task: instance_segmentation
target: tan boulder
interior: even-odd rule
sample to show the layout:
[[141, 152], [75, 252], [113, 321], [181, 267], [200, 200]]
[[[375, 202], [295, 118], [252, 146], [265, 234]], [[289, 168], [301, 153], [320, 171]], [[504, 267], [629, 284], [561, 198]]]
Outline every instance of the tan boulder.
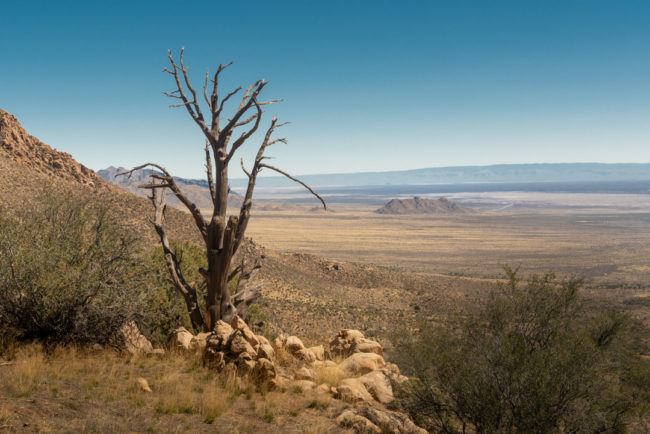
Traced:
[[331, 388], [328, 384], [320, 384], [314, 388], [314, 390], [316, 393], [323, 394], [330, 394]]
[[385, 365], [384, 358], [374, 353], [355, 353], [344, 360], [339, 366], [344, 371], [350, 376], [358, 376], [366, 374], [366, 373], [382, 369]]
[[213, 329], [213, 334], [217, 336], [225, 339], [233, 333], [234, 331], [233, 327], [229, 324], [221, 320], [218, 320], [215, 324], [214, 328]]
[[189, 351], [191, 348], [191, 341], [194, 336], [186, 329], [183, 327], [178, 327], [172, 334], [169, 340], [168, 345], [170, 349], [174, 350], [185, 351]]
[[282, 390], [282, 389], [286, 390], [289, 386], [291, 382], [292, 381], [288, 378], [284, 376], [280, 375], [276, 375], [274, 379], [269, 382], [269, 385], [271, 389], [278, 389]]
[[276, 369], [274, 364], [269, 360], [265, 358], [259, 358], [256, 365], [255, 372], [261, 382], [265, 383], [270, 381], [276, 378]]
[[360, 352], [371, 353], [375, 353], [383, 357], [383, 351], [381, 346], [378, 342], [365, 338], [361, 331], [345, 329], [340, 331], [334, 339], [330, 343], [330, 351], [333, 356], [340, 356], [347, 357], [352, 354]]
[[149, 393], [153, 392], [149, 385], [147, 380], [141, 377], [136, 379], [136, 383], [137, 383], [139, 389], [145, 392]]
[[203, 333], [196, 334], [198, 335], [192, 337], [189, 344], [189, 348], [192, 350], [201, 350], [205, 348], [207, 343], [207, 340], [211, 333], [203, 332]]
[[373, 397], [367, 390], [362, 382], [357, 378], [344, 378], [337, 387], [337, 398], [349, 402], [357, 402], [362, 401], [369, 402], [373, 402]]
[[315, 381], [316, 379], [316, 375], [314, 371], [308, 368], [304, 367], [298, 369], [293, 377], [297, 380], [304, 380]]
[[256, 358], [257, 356], [256, 352], [250, 344], [245, 338], [241, 330], [237, 330], [234, 334], [230, 341], [229, 346], [229, 350], [234, 356], [238, 356], [243, 353], [247, 353]]
[[[272, 346], [268, 344], [268, 340], [267, 343], [262, 342], [257, 348], [257, 352], [259, 357], [264, 358], [271, 360], [275, 359], [275, 352]], [[258, 338], [260, 337], [259, 335]]]
[[205, 350], [203, 356], [203, 361], [204, 365], [212, 369], [214, 369], [220, 372], [225, 368], [226, 362], [225, 357], [225, 353], [214, 348], [208, 346]]
[[233, 329], [238, 330], [242, 330], [246, 329], [250, 330], [248, 326], [245, 321], [241, 318], [239, 316], [235, 315], [232, 319], [230, 323], [230, 325]]
[[381, 346], [378, 342], [367, 339], [363, 338], [365, 339], [355, 341], [351, 347], [351, 352], [354, 353], [360, 352], [365, 353], [374, 353], [379, 355], [383, 357], [383, 351]]
[[344, 427], [353, 429], [357, 433], [380, 434], [382, 433], [381, 429], [374, 424], [368, 419], [355, 413], [353, 410], [344, 410], [336, 419], [337, 423]]
[[323, 361], [325, 356], [324, 347], [321, 345], [317, 345], [319, 346], [315, 346], [307, 348], [307, 350], [312, 352], [315, 356], [317, 361]]
[[283, 346], [290, 352], [290, 353], [294, 355], [303, 350], [305, 350], [305, 348], [303, 343], [298, 337], [294, 336], [290, 336], [285, 339]]
[[139, 354], [149, 354], [153, 349], [151, 342], [142, 334], [134, 321], [129, 321], [122, 326], [119, 331], [125, 350], [134, 355]]
[[314, 362], [313, 367], [316, 368], [336, 367], [338, 367], [337, 363], [331, 360], [324, 360], [322, 361], [318, 361]]
[[300, 360], [304, 361], [305, 363], [310, 364], [314, 363], [316, 361], [316, 357], [312, 351], [308, 349], [304, 348], [292, 354]]
[[388, 404], [394, 400], [393, 391], [389, 380], [385, 374], [380, 371], [373, 371], [358, 378], [370, 394], [379, 402], [383, 404]]
[[382, 433], [399, 434], [426, 434], [427, 431], [415, 425], [408, 415], [399, 412], [386, 410], [373, 407], [361, 407], [355, 410], [357, 414], [367, 419], [380, 428]]

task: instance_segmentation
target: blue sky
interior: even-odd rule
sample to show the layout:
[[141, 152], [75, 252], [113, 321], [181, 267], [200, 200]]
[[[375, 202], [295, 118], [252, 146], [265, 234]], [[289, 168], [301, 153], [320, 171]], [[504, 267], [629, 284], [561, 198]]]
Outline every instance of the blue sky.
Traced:
[[[146, 161], [159, 162], [181, 177], [203, 177], [203, 143], [200, 133], [183, 109], [171, 109], [161, 91], [174, 89], [169, 76], [161, 72], [166, 63], [166, 52], [184, 47], [194, 81], [199, 86], [206, 69], [233, 60], [235, 64], [223, 73], [223, 91], [264, 78], [270, 82], [265, 91], [268, 98], [283, 98], [285, 102], [267, 107], [266, 122], [274, 115], [291, 123], [281, 132], [290, 142], [270, 148], [275, 164], [295, 174], [393, 170], [443, 166], [554, 162], [650, 162], [650, 2], [644, 1], [353, 1], [212, 1], [176, 2], [155, 1], [49, 2], [0, 0], [0, 107], [16, 115], [30, 133], [95, 170], [111, 165], [131, 166]], [[241, 155], [251, 158], [260, 143], [257, 136]]]

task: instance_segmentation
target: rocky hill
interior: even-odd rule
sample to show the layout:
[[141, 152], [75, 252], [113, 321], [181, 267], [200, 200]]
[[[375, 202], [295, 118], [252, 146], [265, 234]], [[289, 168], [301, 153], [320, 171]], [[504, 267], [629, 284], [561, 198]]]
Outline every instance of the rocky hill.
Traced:
[[15, 117], [9, 113], [0, 109], [0, 148], [3, 152], [4, 156], [21, 165], [41, 174], [75, 182], [87, 186], [95, 188], [105, 187], [105, 182], [93, 171], [74, 160], [70, 154], [58, 151], [34, 137], [28, 134]]
[[[0, 186], [0, 207], [8, 209], [20, 209], [45, 194], [63, 192], [63, 191], [82, 196], [92, 195], [94, 200], [101, 201], [118, 213], [126, 230], [132, 231], [147, 245], [157, 242], [157, 236], [149, 222], [152, 210], [150, 202], [144, 198], [137, 197], [107, 182], [96, 173], [76, 161], [70, 154], [59, 151], [28, 134], [16, 118], [5, 110], [0, 110], [0, 172], [2, 179]], [[200, 237], [189, 214], [175, 210], [169, 210], [166, 215], [169, 234], [172, 239], [199, 241]]]
[[[150, 191], [139, 188], [141, 184], [149, 183], [149, 177], [152, 170], [144, 169], [133, 172], [132, 177], [124, 176], [115, 177], [119, 173], [124, 172], [129, 169], [111, 166], [97, 172], [103, 179], [120, 187], [138, 196], [148, 196]], [[180, 178], [174, 177], [176, 183], [186, 196], [196, 204], [199, 209], [211, 209], [213, 206], [207, 182], [200, 182], [196, 180]], [[228, 207], [239, 208], [243, 201], [243, 197], [235, 192], [231, 191], [228, 200]], [[167, 200], [170, 205], [181, 210], [186, 210], [185, 206], [169, 191], [167, 195]]]
[[443, 197], [436, 200], [419, 197], [417, 197], [406, 199], [393, 199], [385, 205], [374, 212], [381, 214], [391, 214], [395, 215], [406, 214], [462, 214], [474, 212], [470, 209], [459, 205]]

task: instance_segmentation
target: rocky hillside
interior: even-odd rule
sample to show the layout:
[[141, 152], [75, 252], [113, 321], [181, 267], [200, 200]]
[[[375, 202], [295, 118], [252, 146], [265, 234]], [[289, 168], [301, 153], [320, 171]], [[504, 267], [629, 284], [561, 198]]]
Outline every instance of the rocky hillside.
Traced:
[[393, 199], [385, 205], [374, 212], [381, 214], [391, 214], [395, 215], [404, 214], [461, 214], [473, 212], [470, 208], [463, 207], [443, 197], [436, 200], [419, 197], [417, 197], [406, 199]]
[[58, 151], [34, 137], [28, 134], [15, 117], [9, 113], [0, 109], [0, 148], [3, 152], [4, 156], [21, 165], [29, 168], [38, 173], [74, 182], [94, 188], [105, 187], [105, 182], [93, 171], [74, 160], [70, 154]]
[[[58, 151], [27, 133], [15, 117], [4, 110], [0, 110], [0, 173], [3, 179], [0, 185], [0, 206], [9, 210], [22, 208], [46, 194], [66, 191], [76, 195], [93, 195], [93, 199], [102, 202], [119, 214], [126, 230], [132, 231], [147, 245], [157, 242], [157, 236], [149, 222], [152, 210], [150, 202], [144, 198], [137, 197], [103, 180], [98, 174], [79, 163], [68, 153]], [[174, 239], [199, 241], [200, 237], [189, 214], [175, 210], [168, 210], [166, 217], [170, 237]]]
[[[128, 170], [127, 168], [110, 166], [97, 172], [103, 179], [120, 187], [138, 196], [147, 196], [150, 191], [139, 188], [141, 184], [149, 183], [150, 170], [145, 169], [134, 172], [131, 177], [125, 176], [116, 177], [117, 174]], [[193, 201], [200, 209], [211, 209], [213, 205], [210, 195], [209, 189], [206, 182], [200, 182], [196, 180], [180, 178], [174, 177], [175, 181], [179, 187], [189, 199]], [[231, 191], [229, 195], [228, 202], [229, 207], [237, 208], [241, 206], [243, 199], [241, 195]], [[170, 192], [168, 192], [167, 198], [169, 205], [185, 211], [185, 206]]]

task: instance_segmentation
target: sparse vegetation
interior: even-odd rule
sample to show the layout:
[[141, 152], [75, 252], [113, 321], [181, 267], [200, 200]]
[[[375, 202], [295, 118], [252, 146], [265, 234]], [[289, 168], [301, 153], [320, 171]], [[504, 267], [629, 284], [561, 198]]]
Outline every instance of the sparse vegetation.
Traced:
[[37, 340], [48, 343], [109, 343], [126, 320], [133, 319], [142, 307], [142, 299], [131, 281], [134, 268], [133, 238], [123, 232], [109, 208], [89, 196], [81, 197], [69, 193], [57, 194], [46, 192], [24, 208], [10, 213], [6, 210], [0, 210], [0, 324], [19, 341]]
[[627, 319], [619, 314], [595, 315], [584, 310], [579, 293], [583, 281], [577, 279], [556, 283], [553, 274], [534, 276], [524, 286], [514, 270], [506, 269], [508, 280], [494, 291], [480, 311], [445, 327], [434, 327], [424, 324], [416, 338], [397, 338], [399, 365], [415, 378], [400, 388], [401, 405], [421, 424], [429, 429], [444, 432], [620, 432], [641, 412], [647, 410], [650, 386], [650, 370], [648, 364], [636, 355], [625, 332]]

